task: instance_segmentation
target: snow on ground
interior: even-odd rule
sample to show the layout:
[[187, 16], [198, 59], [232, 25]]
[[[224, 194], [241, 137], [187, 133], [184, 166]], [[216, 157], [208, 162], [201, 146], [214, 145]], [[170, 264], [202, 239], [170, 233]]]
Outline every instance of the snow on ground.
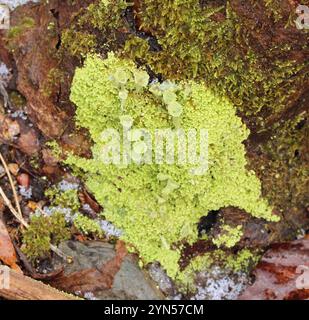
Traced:
[[197, 280], [198, 278], [197, 292], [194, 297], [190, 298], [193, 300], [236, 300], [244, 289], [246, 288], [249, 282], [249, 278], [248, 275], [240, 272], [237, 273], [233, 272], [227, 272], [227, 270], [224, 270], [219, 267], [213, 267], [212, 269], [206, 272], [202, 272], [198, 275]]
[[[0, 81], [1, 81], [5, 84], [3, 85], [7, 85], [8, 82], [11, 75], [10, 71], [4, 63], [0, 61]], [[3, 0], [0, 0], [0, 4], [1, 2]]]
[[[222, 269], [217, 266], [215, 266], [208, 270], [197, 274], [196, 281], [196, 291], [194, 295], [188, 298], [192, 300], [236, 300], [249, 283], [250, 279], [248, 275], [244, 273], [231, 271]], [[183, 294], [179, 293], [171, 280], [163, 269], [156, 263], [154, 263], [149, 266], [148, 271], [149, 275], [155, 282], [163, 293], [167, 296], [169, 300], [178, 300], [183, 298]]]

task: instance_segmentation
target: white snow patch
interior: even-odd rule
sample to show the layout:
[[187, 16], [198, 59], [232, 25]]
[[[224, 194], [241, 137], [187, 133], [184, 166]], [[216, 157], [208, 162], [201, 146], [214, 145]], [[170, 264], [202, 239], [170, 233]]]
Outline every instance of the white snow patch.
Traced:
[[[51, 216], [56, 213], [62, 213], [67, 223], [71, 223], [73, 222], [75, 218], [75, 214], [72, 213], [72, 209], [68, 208], [64, 208], [60, 206], [52, 207], [47, 207], [47, 206], [43, 208], [44, 213], [48, 216]], [[38, 215], [42, 215], [40, 211], [36, 211], [37, 216]]]
[[[189, 299], [194, 300], [236, 300], [246, 287], [248, 286], [250, 279], [247, 274], [240, 272], [237, 273], [229, 270], [225, 270], [215, 265], [211, 270], [199, 272], [196, 277], [196, 282], [195, 286], [196, 290], [195, 294]], [[154, 263], [149, 266], [148, 271], [149, 275], [155, 282], [161, 291], [166, 295], [168, 300], [181, 300], [184, 298], [182, 294], [173, 283], [159, 263]]]
[[[66, 221], [68, 223], [72, 224], [76, 218], [78, 214], [79, 213], [73, 212], [71, 208], [64, 208], [60, 206], [47, 206], [43, 208], [43, 212], [48, 216], [51, 216], [56, 213], [61, 213], [63, 214]], [[104, 232], [107, 237], [115, 237], [119, 238], [123, 233], [123, 232], [115, 227], [112, 223], [105, 220], [99, 219], [94, 219], [93, 221], [97, 222], [100, 227]], [[35, 214], [39, 216], [42, 214], [39, 210], [36, 210]]]
[[[0, 62], [0, 81], [4, 82], [4, 85], [6, 85], [9, 80], [9, 79], [11, 75], [10, 71], [6, 65], [2, 62]], [[0, 0], [0, 4], [1, 2], [1, 0]]]
[[85, 292], [84, 294], [84, 298], [87, 300], [98, 300], [92, 292]]
[[14, 112], [11, 115], [12, 118], [19, 118], [23, 120], [27, 120], [28, 118], [26, 114], [23, 110], [18, 110]]
[[79, 184], [77, 183], [72, 183], [66, 180], [61, 180], [63, 181], [59, 182], [58, 186], [59, 190], [63, 192], [71, 190], [77, 190], [79, 188]]
[[119, 238], [123, 233], [123, 232], [115, 227], [112, 223], [105, 220], [98, 220], [98, 222], [101, 228], [104, 232], [107, 237], [109, 237], [113, 236]]
[[23, 186], [19, 186], [19, 191], [20, 195], [27, 199], [31, 199], [32, 195], [32, 188], [31, 186], [27, 188], [28, 187]]
[[201, 272], [198, 276], [199, 280], [199, 284], [197, 287], [197, 292], [195, 296], [190, 299], [192, 300], [236, 300], [244, 289], [247, 287], [249, 281], [248, 277], [245, 273], [237, 272], [239, 273], [228, 272], [218, 267], [213, 267], [213, 269], [207, 272]]

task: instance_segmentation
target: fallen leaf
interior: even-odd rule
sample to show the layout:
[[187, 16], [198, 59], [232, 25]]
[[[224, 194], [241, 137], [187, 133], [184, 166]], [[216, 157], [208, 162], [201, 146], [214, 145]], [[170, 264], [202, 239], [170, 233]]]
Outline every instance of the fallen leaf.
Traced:
[[23, 126], [23, 129], [19, 138], [17, 144], [21, 151], [27, 154], [32, 156], [38, 152], [40, 148], [39, 143], [39, 141], [36, 133], [34, 129], [24, 128]]
[[302, 300], [309, 299], [309, 238], [305, 238], [301, 240], [298, 240], [288, 243], [275, 244], [266, 252], [254, 271], [254, 274], [256, 279], [253, 285], [247, 288], [244, 293], [240, 296], [239, 300]]
[[12, 268], [14, 270], [20, 272], [22, 272], [18, 265], [16, 264], [17, 260], [16, 253], [13, 245], [6, 227], [2, 220], [0, 218], [0, 260], [5, 264]]
[[79, 193], [79, 198], [82, 204], [83, 205], [88, 204], [91, 209], [93, 212], [91, 215], [92, 218], [96, 218], [96, 214], [102, 211], [102, 209], [98, 203], [94, 200], [88, 192], [84, 189], [83, 191]]
[[8, 168], [11, 173], [15, 176], [18, 174], [19, 168], [18, 164], [14, 163], [10, 163], [9, 165], [8, 163]]

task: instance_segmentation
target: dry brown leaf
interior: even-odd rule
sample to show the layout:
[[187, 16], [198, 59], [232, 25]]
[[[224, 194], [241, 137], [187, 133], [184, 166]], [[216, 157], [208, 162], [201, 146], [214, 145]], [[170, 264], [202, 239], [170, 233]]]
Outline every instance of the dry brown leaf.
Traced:
[[9, 163], [8, 166], [10, 172], [15, 176], [17, 175], [19, 171], [19, 167], [18, 164], [14, 163]]
[[6, 227], [1, 219], [0, 220], [0, 260], [5, 264], [9, 266], [14, 270], [20, 272], [22, 272], [18, 265], [16, 264], [17, 260], [16, 253], [13, 245]]
[[96, 214], [102, 211], [102, 209], [100, 206], [92, 197], [87, 191], [87, 190], [84, 189], [83, 191], [79, 193], [79, 198], [82, 204], [88, 204], [93, 211], [93, 213], [92, 218], [96, 218]]

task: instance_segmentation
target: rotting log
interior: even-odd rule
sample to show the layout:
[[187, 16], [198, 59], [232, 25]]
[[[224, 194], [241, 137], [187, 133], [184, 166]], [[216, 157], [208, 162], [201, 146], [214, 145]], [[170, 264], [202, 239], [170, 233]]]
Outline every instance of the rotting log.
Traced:
[[8, 267], [4, 267], [3, 271], [8, 273], [8, 280], [6, 284], [4, 281], [0, 282], [0, 297], [10, 300], [77, 300], [78, 298], [72, 295], [67, 294], [41, 282], [16, 272]]

